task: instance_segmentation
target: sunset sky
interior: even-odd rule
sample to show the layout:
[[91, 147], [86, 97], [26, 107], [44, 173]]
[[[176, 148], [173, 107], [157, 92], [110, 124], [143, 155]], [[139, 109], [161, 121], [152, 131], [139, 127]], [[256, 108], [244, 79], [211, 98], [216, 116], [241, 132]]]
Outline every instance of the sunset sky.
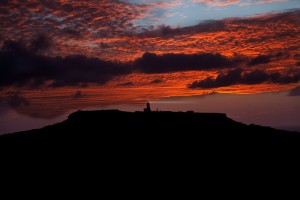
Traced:
[[252, 123], [276, 127], [300, 127], [300, 0], [132, 0], [0, 0], [0, 134], [28, 129], [36, 128], [66, 119], [68, 113], [78, 109], [103, 109], [140, 110], [148, 100], [154, 109], [179, 111], [194, 110], [198, 112], [223, 112], [233, 119], [246, 123]]

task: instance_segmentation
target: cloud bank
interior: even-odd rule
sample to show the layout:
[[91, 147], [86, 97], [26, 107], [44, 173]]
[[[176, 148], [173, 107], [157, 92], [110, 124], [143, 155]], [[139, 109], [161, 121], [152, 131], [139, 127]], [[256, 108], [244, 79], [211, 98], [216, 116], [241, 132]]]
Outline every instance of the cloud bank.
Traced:
[[[110, 81], [117, 76], [139, 73], [150, 74], [161, 74], [190, 71], [224, 70], [238, 67], [242, 65], [248, 68], [251, 68], [257, 65], [266, 64], [272, 61], [279, 61], [290, 57], [289, 53], [280, 53], [269, 55], [260, 55], [253, 58], [238, 55], [229, 57], [216, 53], [180, 54], [164, 54], [160, 55], [153, 53], [146, 53], [141, 57], [132, 62], [107, 61], [93, 57], [88, 57], [84, 55], [71, 55], [63, 57], [59, 56], [53, 57], [39, 53], [47, 50], [52, 45], [49, 38], [39, 35], [26, 44], [21, 41], [5, 41], [0, 53], [0, 61], [2, 65], [0, 69], [0, 87], [5, 87], [10, 86], [36, 88], [45, 87], [86, 86], [90, 84], [102, 85]], [[227, 74], [219, 74], [216, 79], [209, 77], [205, 80], [197, 81], [189, 85], [189, 88], [209, 88], [226, 86], [239, 83], [244, 84], [258, 84], [264, 82], [269, 82], [283, 84], [294, 83], [298, 81], [298, 75], [293, 76], [284, 76], [277, 72], [270, 74], [258, 69], [248, 73], [239, 68], [233, 70], [229, 70]], [[159, 83], [157, 81], [152, 83]]]
[[199, 88], [205, 89], [210, 88], [215, 88], [228, 86], [238, 84], [249, 84], [247, 85], [258, 84], [267, 82], [269, 83], [284, 84], [295, 83], [299, 81], [300, 79], [300, 73], [297, 73], [293, 75], [282, 75], [278, 72], [268, 73], [262, 70], [257, 69], [250, 72], [244, 72], [244, 70], [240, 68], [235, 69], [231, 70], [230, 71], [229, 69], [227, 73], [220, 73], [216, 78], [210, 77], [208, 77], [204, 79], [199, 81], [195, 81], [187, 86], [192, 89]]
[[[131, 73], [131, 67], [129, 64], [116, 62], [105, 61], [97, 58], [89, 57], [82, 55], [72, 55], [64, 57], [50, 57], [43, 55], [36, 54], [32, 49], [25, 46], [22, 42], [6, 41], [0, 53], [0, 60], [1, 64], [0, 73], [0, 86], [32, 87], [30, 88], [46, 87], [81, 86], [84, 86], [89, 83], [103, 84], [110, 80], [115, 76]], [[42, 46], [44, 46], [44, 42], [38, 44], [36, 39], [34, 39], [30, 46], [37, 51], [41, 49]]]

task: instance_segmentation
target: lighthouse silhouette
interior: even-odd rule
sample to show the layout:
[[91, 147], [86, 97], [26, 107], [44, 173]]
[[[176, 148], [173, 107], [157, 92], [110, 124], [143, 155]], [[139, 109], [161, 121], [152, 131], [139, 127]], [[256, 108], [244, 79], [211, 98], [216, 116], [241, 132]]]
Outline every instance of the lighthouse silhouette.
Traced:
[[144, 108], [144, 112], [151, 112], [150, 103], [148, 101], [146, 104], [146, 108]]

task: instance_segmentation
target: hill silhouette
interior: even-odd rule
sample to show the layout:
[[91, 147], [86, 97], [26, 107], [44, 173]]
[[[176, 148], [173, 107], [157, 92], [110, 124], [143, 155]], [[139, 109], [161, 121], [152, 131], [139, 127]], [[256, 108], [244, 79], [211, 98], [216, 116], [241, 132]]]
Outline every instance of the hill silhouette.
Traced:
[[[88, 197], [95, 188], [98, 194], [98, 189], [114, 192], [116, 188], [126, 194], [129, 180], [135, 180], [134, 190], [148, 191], [139, 182], [150, 182], [165, 177], [170, 182], [176, 178], [182, 179], [177, 174], [186, 173], [194, 177], [197, 170], [205, 173], [212, 172], [217, 176], [229, 169], [227, 173], [238, 170], [236, 167], [232, 168], [226, 167], [226, 163], [243, 163], [250, 167], [254, 159], [256, 164], [272, 158], [285, 157], [294, 153], [298, 154], [300, 149], [300, 133], [284, 131], [255, 125], [246, 125], [235, 121], [220, 113], [166, 112], [124, 112], [116, 110], [102, 110], [100, 111], [78, 111], [69, 115], [68, 119], [60, 123], [39, 129], [21, 132], [0, 136], [1, 160], [4, 166], [9, 166], [9, 169], [2, 170], [9, 176], [2, 179], [7, 187], [15, 190], [24, 189], [26, 193], [33, 194], [37, 191], [42, 192], [45, 197], [61, 197], [61, 191], [68, 197]], [[163, 183], [158, 182], [154, 184], [164, 187]], [[210, 175], [204, 180], [211, 180]]]
[[158, 112], [125, 112], [117, 110], [81, 111], [80, 110], [69, 115], [68, 119], [60, 123], [42, 128], [14, 133], [0, 136], [0, 141], [1, 145], [13, 144], [20, 146], [40, 146], [46, 149], [48, 146], [65, 147], [72, 144], [67, 141], [80, 142], [88, 142], [102, 143], [103, 141], [117, 143], [123, 141], [119, 145], [121, 146], [135, 142], [136, 146], [139, 142], [143, 147], [145, 144], [169, 142], [165, 144], [167, 145], [171, 142], [194, 142], [200, 144], [205, 141], [205, 145], [217, 144], [223, 146], [247, 146], [260, 145], [264, 146], [273, 145], [295, 145], [300, 143], [300, 133], [280, 130], [257, 125], [247, 125], [235, 121], [227, 117], [226, 114], [218, 113], [194, 113], [193, 111], [183, 112], [170, 112], [166, 111]]

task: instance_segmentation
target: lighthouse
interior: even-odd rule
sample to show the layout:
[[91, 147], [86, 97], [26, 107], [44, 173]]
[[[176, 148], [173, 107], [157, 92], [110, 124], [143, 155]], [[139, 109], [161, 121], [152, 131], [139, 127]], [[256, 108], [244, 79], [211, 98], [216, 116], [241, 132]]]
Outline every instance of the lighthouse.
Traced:
[[144, 108], [144, 112], [151, 112], [150, 103], [148, 102], [147, 101], [146, 108]]

